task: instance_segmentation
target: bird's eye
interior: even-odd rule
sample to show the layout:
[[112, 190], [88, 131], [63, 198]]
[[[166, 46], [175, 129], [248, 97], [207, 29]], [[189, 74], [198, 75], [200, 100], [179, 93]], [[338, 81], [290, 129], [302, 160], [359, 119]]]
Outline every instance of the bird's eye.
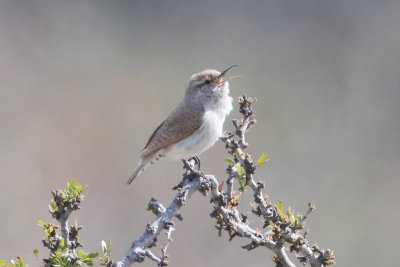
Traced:
[[205, 84], [210, 84], [211, 80], [205, 80]]

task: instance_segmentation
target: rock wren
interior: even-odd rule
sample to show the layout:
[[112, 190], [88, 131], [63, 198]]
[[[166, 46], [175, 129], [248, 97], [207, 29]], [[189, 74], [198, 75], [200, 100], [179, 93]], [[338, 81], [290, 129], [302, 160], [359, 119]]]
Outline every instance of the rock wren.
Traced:
[[235, 77], [225, 78], [225, 74], [236, 65], [234, 65], [222, 72], [215, 70], [205, 70], [193, 75], [190, 79], [183, 99], [178, 106], [155, 130], [150, 137], [146, 145], [140, 155], [140, 160], [136, 169], [127, 182], [129, 184], [146, 168], [150, 165], [163, 158], [176, 159], [186, 159], [189, 157], [196, 156], [208, 149], [222, 136], [223, 128], [223, 124], [226, 117], [232, 110], [232, 99], [229, 95], [229, 84], [227, 80]]

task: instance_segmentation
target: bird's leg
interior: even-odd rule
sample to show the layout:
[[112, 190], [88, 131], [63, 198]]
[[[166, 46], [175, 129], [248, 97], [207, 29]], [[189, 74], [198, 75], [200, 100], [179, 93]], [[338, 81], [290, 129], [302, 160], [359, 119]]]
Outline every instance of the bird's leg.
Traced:
[[193, 157], [188, 160], [188, 161], [192, 161], [192, 160], [194, 161], [194, 165], [193, 167], [197, 166], [197, 170], [200, 171], [201, 162], [200, 161], [199, 157], [195, 156], [193, 156]]

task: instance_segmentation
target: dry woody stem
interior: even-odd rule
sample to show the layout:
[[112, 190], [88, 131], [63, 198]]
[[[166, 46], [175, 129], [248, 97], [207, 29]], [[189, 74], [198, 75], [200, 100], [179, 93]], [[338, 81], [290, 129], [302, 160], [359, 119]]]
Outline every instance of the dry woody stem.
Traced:
[[[244, 96], [238, 98], [239, 110], [242, 115], [242, 120], [233, 120], [234, 131], [226, 132], [221, 139], [225, 144], [227, 153], [232, 157], [226, 160], [228, 164], [226, 181], [220, 182], [215, 176], [202, 173], [199, 169], [200, 162], [197, 157], [184, 162], [185, 173], [181, 182], [173, 188], [178, 191], [175, 197], [167, 208], [153, 198], [150, 201], [148, 207], [157, 217], [152, 223], [148, 224], [142, 235], [133, 242], [131, 247], [119, 261], [112, 263], [112, 266], [125, 267], [137, 262], [143, 262], [146, 257], [156, 262], [159, 267], [169, 265], [167, 251], [172, 241], [172, 234], [175, 229], [173, 222], [174, 217], [182, 219], [179, 211], [188, 201], [192, 194], [198, 191], [205, 196], [209, 196], [211, 201], [213, 210], [210, 215], [216, 220], [216, 228], [220, 236], [224, 230], [229, 234], [230, 240], [236, 237], [241, 237], [247, 239], [249, 243], [241, 247], [247, 250], [251, 250], [259, 247], [268, 249], [274, 253], [272, 260], [277, 266], [293, 267], [297, 265], [288, 257], [288, 252], [294, 253], [299, 264], [315, 267], [327, 266], [335, 263], [333, 251], [329, 249], [322, 249], [315, 245], [311, 245], [306, 236], [308, 231], [305, 227], [305, 222], [311, 212], [316, 208], [310, 203], [305, 214], [296, 214], [290, 207], [285, 211], [281, 200], [273, 203], [268, 200], [265, 193], [265, 185], [254, 178], [257, 168], [267, 160], [265, 156], [260, 157], [255, 165], [252, 159], [251, 155], [245, 152], [249, 145], [246, 140], [246, 132], [256, 124], [253, 107], [257, 99]], [[238, 210], [241, 194], [253, 192], [254, 200], [252, 214], [264, 224], [262, 229], [252, 227], [246, 214]], [[157, 238], [163, 231], [167, 236], [167, 240], [161, 248], [160, 257], [149, 250], [156, 246]], [[239, 189], [235, 191], [235, 181], [238, 182]]]

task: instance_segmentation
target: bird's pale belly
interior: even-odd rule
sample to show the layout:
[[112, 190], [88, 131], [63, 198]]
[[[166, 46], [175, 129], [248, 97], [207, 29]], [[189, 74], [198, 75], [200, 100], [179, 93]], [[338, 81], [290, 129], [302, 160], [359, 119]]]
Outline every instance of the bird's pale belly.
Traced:
[[165, 150], [165, 156], [170, 159], [186, 159], [190, 157], [195, 156], [200, 154], [212, 146], [222, 136], [223, 126], [225, 116], [218, 115], [215, 111], [209, 111], [204, 114], [203, 119], [204, 123], [198, 130], [188, 137], [172, 145]]

